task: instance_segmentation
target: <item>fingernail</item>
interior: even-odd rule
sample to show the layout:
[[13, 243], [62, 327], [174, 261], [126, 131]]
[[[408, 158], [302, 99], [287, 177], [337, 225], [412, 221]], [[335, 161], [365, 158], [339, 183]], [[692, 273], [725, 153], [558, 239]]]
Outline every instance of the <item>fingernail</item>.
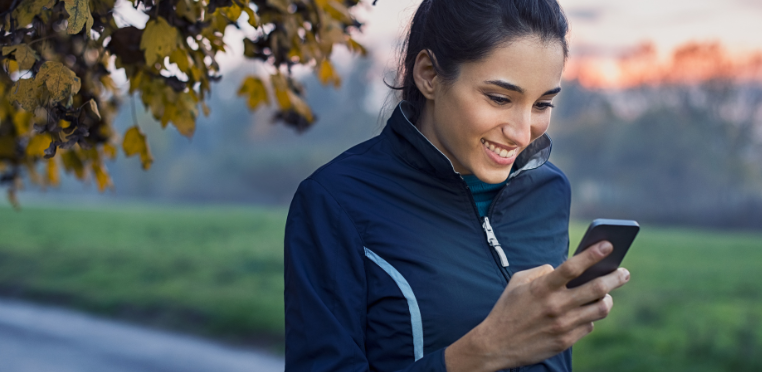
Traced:
[[630, 272], [626, 269], [622, 268], [623, 272], [624, 270], [625, 276], [625, 281], [629, 281], [630, 277]]
[[613, 246], [608, 242], [606, 242], [602, 244], [601, 243], [600, 250], [603, 254], [607, 254], [611, 252], [613, 250]]

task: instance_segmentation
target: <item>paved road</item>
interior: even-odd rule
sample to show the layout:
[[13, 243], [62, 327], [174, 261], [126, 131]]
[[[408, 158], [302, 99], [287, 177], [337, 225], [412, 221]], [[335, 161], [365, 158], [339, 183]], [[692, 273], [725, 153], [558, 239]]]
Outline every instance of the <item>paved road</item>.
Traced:
[[265, 353], [225, 346], [201, 339], [182, 335], [177, 335], [97, 318], [68, 310], [39, 306], [13, 300], [0, 300], [0, 372], [227, 372], [279, 372], [284, 370], [283, 359]]

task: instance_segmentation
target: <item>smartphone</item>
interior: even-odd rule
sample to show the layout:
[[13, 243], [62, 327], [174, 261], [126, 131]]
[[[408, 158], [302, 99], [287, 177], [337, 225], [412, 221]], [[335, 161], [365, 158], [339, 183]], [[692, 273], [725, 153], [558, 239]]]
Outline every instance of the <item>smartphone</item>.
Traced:
[[596, 219], [591, 223], [581, 241], [574, 255], [579, 254], [591, 246], [601, 241], [609, 241], [613, 246], [613, 251], [602, 260], [586, 270], [583, 274], [567, 283], [567, 288], [573, 288], [584, 284], [591, 280], [615, 271], [619, 266], [624, 257], [639, 231], [639, 226], [636, 221], [628, 220], [604, 219]]

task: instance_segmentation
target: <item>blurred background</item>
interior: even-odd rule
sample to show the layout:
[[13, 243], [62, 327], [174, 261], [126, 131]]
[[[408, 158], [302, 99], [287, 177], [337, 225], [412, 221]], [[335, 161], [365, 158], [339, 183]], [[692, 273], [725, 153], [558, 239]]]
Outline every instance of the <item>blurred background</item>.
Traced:
[[[633, 273], [631, 283], [613, 294], [616, 304], [610, 316], [596, 324], [596, 330], [574, 347], [574, 366], [576, 371], [762, 371], [762, 210], [762, 3], [756, 0], [628, 1], [560, 0], [571, 22], [571, 51], [549, 132], [554, 142], [551, 160], [566, 173], [573, 186], [571, 248], [575, 249], [588, 222], [595, 217], [637, 219], [644, 228], [623, 264]], [[397, 48], [402, 32], [420, 1], [378, 0], [374, 7], [366, 0], [356, 15], [365, 25], [357, 39], [370, 50], [367, 58], [354, 57], [344, 49], [337, 49], [333, 58], [344, 81], [339, 89], [322, 86], [312, 72], [299, 75], [307, 90], [307, 100], [318, 116], [318, 124], [301, 134], [272, 122], [272, 112], [262, 109], [252, 115], [236, 92], [244, 75], [257, 71], [257, 65], [240, 57], [244, 47], [233, 31], [225, 35], [231, 53], [220, 59], [224, 79], [212, 87], [211, 116], [201, 119], [191, 141], [170, 128], [164, 130], [135, 102], [137, 119], [148, 138], [155, 161], [150, 171], [143, 171], [136, 157], [107, 164], [116, 188], [100, 194], [95, 186], [65, 176], [59, 188], [44, 190], [29, 188], [19, 194], [23, 211], [17, 212], [0, 200], [0, 296], [63, 306], [146, 325], [198, 335], [244, 347], [263, 348], [276, 355], [283, 352], [282, 255], [283, 231], [288, 204], [299, 182], [324, 163], [350, 147], [379, 133], [395, 102], [382, 80], [393, 81]], [[115, 122], [120, 133], [133, 123], [129, 103]]]

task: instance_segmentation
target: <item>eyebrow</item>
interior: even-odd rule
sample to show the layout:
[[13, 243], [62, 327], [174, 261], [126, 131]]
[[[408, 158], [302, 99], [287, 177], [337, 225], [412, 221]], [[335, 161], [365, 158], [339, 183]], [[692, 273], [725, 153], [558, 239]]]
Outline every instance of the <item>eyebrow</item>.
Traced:
[[[490, 80], [485, 83], [496, 85], [507, 90], [515, 91], [519, 93], [524, 94], [525, 90], [518, 86], [507, 82], [502, 80]], [[542, 96], [548, 95], [555, 94], [559, 93], [561, 91], [561, 87], [557, 87], [543, 93]]]

